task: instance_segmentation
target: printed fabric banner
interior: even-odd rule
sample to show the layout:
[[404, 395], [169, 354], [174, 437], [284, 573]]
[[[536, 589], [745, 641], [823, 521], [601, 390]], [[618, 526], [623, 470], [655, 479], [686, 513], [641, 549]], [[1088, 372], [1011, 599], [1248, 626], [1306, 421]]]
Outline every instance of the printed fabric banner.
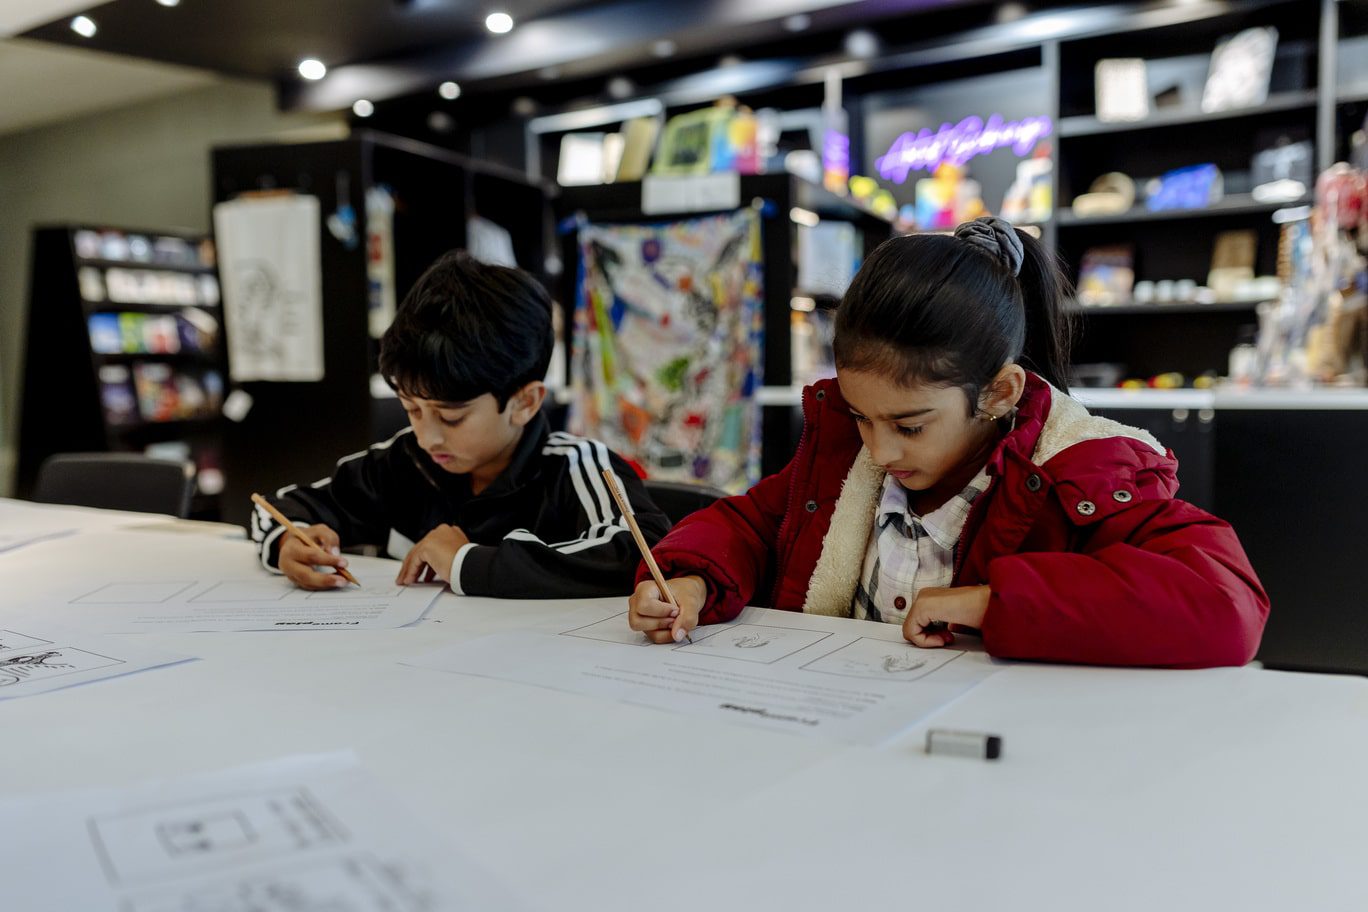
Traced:
[[570, 429], [574, 433], [601, 439], [611, 448], [638, 462], [655, 479], [706, 482], [736, 494], [758, 481], [760, 418], [754, 394], [761, 381], [763, 345], [762, 269], [759, 214], [749, 209], [730, 214], [655, 225], [585, 225], [580, 228], [579, 290], [575, 314], [571, 383]]

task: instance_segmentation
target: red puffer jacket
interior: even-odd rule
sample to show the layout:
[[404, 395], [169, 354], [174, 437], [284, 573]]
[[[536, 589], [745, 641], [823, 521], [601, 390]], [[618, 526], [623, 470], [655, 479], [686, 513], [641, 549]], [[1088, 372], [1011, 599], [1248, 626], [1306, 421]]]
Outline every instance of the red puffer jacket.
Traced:
[[[988, 461], [991, 485], [972, 507], [956, 556], [955, 585], [989, 584], [993, 594], [981, 629], [987, 652], [1005, 658], [1116, 665], [1196, 667], [1244, 664], [1256, 654], [1269, 602], [1232, 529], [1224, 522], [1176, 498], [1176, 460], [1145, 432], [1088, 414], [1082, 406], [1030, 374], [1014, 427]], [[870, 459], [835, 381], [828, 379], [803, 391], [804, 432], [795, 456], [783, 471], [760, 481], [749, 493], [725, 499], [683, 521], [652, 550], [667, 577], [698, 574], [708, 581], [709, 595], [700, 623], [728, 622], [748, 604], [848, 617], [884, 475]], [[650, 578], [643, 565], [637, 580]]]

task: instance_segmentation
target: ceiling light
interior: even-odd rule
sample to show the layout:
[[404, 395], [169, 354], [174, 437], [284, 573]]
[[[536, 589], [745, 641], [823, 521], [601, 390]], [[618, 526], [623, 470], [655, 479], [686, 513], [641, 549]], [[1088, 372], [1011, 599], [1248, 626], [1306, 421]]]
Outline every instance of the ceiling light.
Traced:
[[97, 33], [97, 27], [94, 21], [85, 15], [75, 17], [71, 20], [70, 25], [71, 30], [85, 38], [91, 38]]
[[806, 14], [796, 14], [785, 18], [782, 22], [784, 29], [790, 32], [800, 32], [809, 28], [811, 24], [811, 17]]
[[880, 47], [879, 39], [874, 33], [866, 29], [859, 29], [849, 32], [844, 41], [844, 48], [847, 54], [853, 57], [862, 58], [872, 57], [878, 54]]
[[614, 99], [621, 100], [628, 98], [635, 92], [635, 85], [629, 78], [622, 76], [616, 76], [609, 80], [606, 87], [608, 95]]
[[519, 116], [526, 117], [532, 117], [538, 112], [538, 106], [535, 100], [527, 96], [519, 96], [512, 101], [511, 106], [512, 111]]
[[667, 58], [673, 56], [677, 50], [677, 46], [674, 41], [663, 39], [654, 42], [651, 47], [651, 51], [653, 55], [659, 58]]
[[327, 74], [327, 68], [325, 64], [314, 58], [308, 58], [301, 61], [298, 65], [298, 71], [300, 76], [306, 79], [314, 81], [322, 79]]
[[514, 26], [514, 20], [509, 14], [502, 12], [496, 12], [488, 15], [485, 20], [486, 28], [491, 32], [497, 34], [503, 34], [511, 31]]
[[374, 107], [373, 103], [366, 99], [359, 99], [353, 104], [352, 109], [353, 113], [358, 117], [365, 118], [371, 116], [374, 112]]
[[174, 7], [179, 5], [180, 0], [157, 0], [157, 3], [165, 7]]
[[727, 54], [718, 59], [718, 67], [725, 68], [739, 66], [744, 62], [742, 57], [736, 54]]
[[454, 100], [460, 97], [461, 91], [460, 85], [453, 81], [446, 81], [441, 84], [438, 89], [438, 93], [443, 99], [450, 100]]
[[561, 78], [562, 72], [558, 66], [549, 66], [541, 69], [538, 72], [539, 77], [544, 80], [551, 81]]

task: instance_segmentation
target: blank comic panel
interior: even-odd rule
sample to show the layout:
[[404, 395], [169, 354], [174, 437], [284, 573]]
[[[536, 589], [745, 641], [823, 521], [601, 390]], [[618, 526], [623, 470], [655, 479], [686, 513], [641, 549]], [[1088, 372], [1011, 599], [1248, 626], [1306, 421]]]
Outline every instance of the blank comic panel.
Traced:
[[107, 584], [92, 592], [75, 599], [71, 604], [113, 605], [118, 604], [158, 604], [167, 602], [196, 585], [196, 581], [166, 581], [162, 582], [135, 582]]
[[651, 644], [644, 634], [629, 629], [627, 611], [596, 623], [564, 631], [559, 635], [634, 646], [646, 646]]
[[909, 643], [862, 637], [854, 642], [803, 665], [803, 670], [847, 677], [892, 681], [915, 681], [928, 675], [954, 659], [964, 655], [963, 651], [940, 649], [921, 649]]
[[51, 645], [50, 641], [7, 630], [0, 630], [0, 652], [26, 648], [32, 646]]
[[796, 653], [830, 636], [828, 632], [753, 624], [722, 625], [718, 632], [702, 638], [696, 638], [693, 644], [675, 647], [675, 651], [720, 657], [764, 664], [771, 664]]
[[231, 603], [279, 601], [294, 591], [292, 586], [277, 578], [225, 581], [215, 584], [205, 591], [194, 596], [191, 601], [197, 603]]
[[209, 799], [99, 818], [90, 822], [91, 835], [112, 882], [131, 884], [157, 881], [195, 873], [210, 873], [246, 863], [277, 858], [292, 853], [345, 843], [346, 834], [304, 789]]

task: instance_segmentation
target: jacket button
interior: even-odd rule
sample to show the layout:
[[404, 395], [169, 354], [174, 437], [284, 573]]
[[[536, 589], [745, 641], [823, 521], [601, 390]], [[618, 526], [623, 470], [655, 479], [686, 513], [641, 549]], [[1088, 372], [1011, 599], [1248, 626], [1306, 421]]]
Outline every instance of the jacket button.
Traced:
[[907, 606], [907, 602], [904, 596], [897, 596], [894, 601], [894, 606], [897, 611], [904, 611]]
[[815, 513], [818, 508], [818, 503], [814, 500], [809, 500], [805, 505], [805, 509], [810, 513]]
[[818, 390], [814, 392], [814, 397], [818, 400], [824, 400], [825, 396], [825, 390]]
[[1042, 478], [1037, 474], [1030, 474], [1025, 481], [1025, 485], [1028, 490], [1033, 493], [1038, 492], [1042, 486]]
[[1086, 500], [1082, 500], [1076, 505], [1076, 509], [1079, 514], [1085, 516], [1090, 516], [1096, 513], [1096, 506], [1093, 502]]
[[1122, 503], [1130, 503], [1133, 499], [1133, 495], [1128, 490], [1117, 490], [1112, 495], [1115, 501]]

